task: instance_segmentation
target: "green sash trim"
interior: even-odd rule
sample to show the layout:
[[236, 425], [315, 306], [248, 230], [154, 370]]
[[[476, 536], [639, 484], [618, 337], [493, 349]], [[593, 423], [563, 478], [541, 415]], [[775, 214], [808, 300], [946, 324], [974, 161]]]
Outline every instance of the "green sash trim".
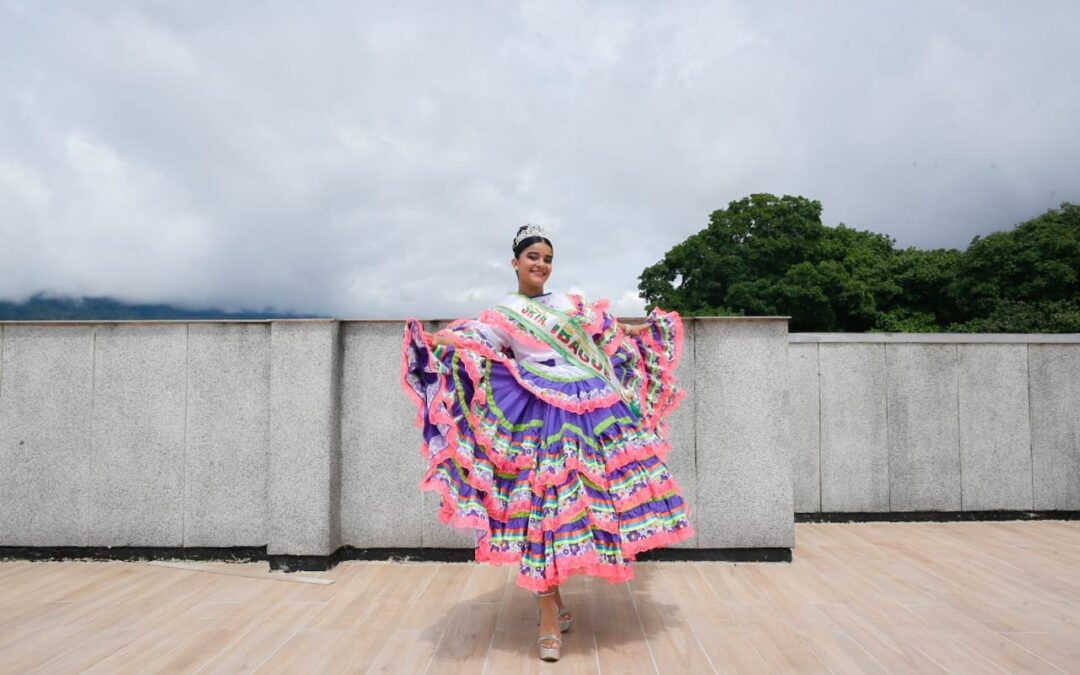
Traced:
[[504, 304], [497, 305], [494, 309], [522, 328], [531, 336], [543, 342], [566, 360], [579, 366], [601, 378], [640, 416], [634, 394], [621, 385], [607, 356], [576, 321], [566, 313], [522, 295], [517, 295], [522, 301], [521, 307], [517, 308]]
[[495, 309], [521, 327], [531, 336], [545, 343], [566, 360], [582, 367], [599, 377], [606, 379], [612, 377], [610, 362], [606, 357], [577, 324], [564, 314], [534, 301], [529, 300], [519, 309], [499, 304]]

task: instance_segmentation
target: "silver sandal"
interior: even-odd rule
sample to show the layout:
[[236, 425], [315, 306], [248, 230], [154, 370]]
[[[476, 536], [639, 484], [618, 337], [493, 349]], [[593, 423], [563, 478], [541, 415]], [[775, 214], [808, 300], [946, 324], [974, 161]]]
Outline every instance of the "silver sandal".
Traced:
[[[570, 611], [565, 607], [557, 611], [557, 618], [561, 634], [569, 631], [572, 626], [573, 621], [573, 617]], [[537, 626], [540, 622], [540, 612], [538, 606], [537, 611]], [[552, 595], [554, 592], [546, 592], [542, 595]], [[539, 597], [540, 597], [541, 593], [533, 593]]]
[[[562, 638], [557, 634], [545, 634], [538, 637], [537, 642], [539, 653], [541, 660], [551, 662], [558, 661], [561, 656], [561, 652]], [[535, 592], [534, 594], [537, 598], [553, 596], [555, 591], [547, 591], [545, 592]], [[538, 614], [538, 625], [540, 622], [540, 609], [538, 604], [537, 610]], [[560, 619], [560, 630], [564, 630], [562, 627], [563, 623]], [[554, 646], [549, 645], [554, 642]], [[547, 641], [548, 645], [543, 644]]]

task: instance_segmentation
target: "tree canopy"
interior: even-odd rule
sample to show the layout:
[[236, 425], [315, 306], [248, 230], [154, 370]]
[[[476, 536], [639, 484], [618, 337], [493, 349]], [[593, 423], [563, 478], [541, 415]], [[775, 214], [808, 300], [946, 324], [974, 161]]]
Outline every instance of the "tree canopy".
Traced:
[[893, 238], [866, 230], [821, 224], [821, 203], [801, 196], [778, 196], [754, 193], [710, 214], [708, 225], [671, 249], [659, 262], [646, 268], [639, 278], [639, 288], [648, 305], [678, 311], [685, 315], [788, 315], [791, 331], [839, 331], [1080, 332], [1080, 207], [1067, 203], [1008, 231], [975, 238], [966, 250], [895, 248]]

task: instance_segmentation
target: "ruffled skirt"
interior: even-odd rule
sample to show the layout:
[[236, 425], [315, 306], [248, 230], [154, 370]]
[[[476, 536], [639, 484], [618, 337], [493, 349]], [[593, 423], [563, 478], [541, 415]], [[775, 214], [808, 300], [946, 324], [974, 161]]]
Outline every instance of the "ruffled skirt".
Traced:
[[672, 354], [645, 354], [638, 368], [667, 368], [667, 377], [638, 377], [652, 385], [641, 390], [649, 405], [644, 419], [620, 398], [588, 396], [598, 385], [598, 380], [556, 381], [517, 367], [515, 363], [463, 346], [434, 348], [418, 321], [409, 320], [403, 346], [403, 384], [418, 406], [416, 421], [424, 436], [422, 451], [428, 466], [420, 488], [441, 494], [440, 520], [452, 526], [475, 530], [477, 561], [520, 566], [516, 584], [530, 590], [544, 590], [576, 574], [587, 574], [618, 582], [633, 578], [632, 562], [638, 552], [675, 543], [694, 535], [680, 488], [663, 461], [669, 447], [664, 437], [663, 418], [679, 402], [671, 382]]

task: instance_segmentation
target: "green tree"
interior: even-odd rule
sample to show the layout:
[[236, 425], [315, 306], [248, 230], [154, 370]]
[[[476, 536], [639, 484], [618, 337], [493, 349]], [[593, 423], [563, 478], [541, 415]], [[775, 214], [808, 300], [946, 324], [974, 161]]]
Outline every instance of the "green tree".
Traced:
[[989, 316], [971, 319], [966, 322], [954, 324], [948, 327], [949, 332], [995, 333], [1080, 333], [1080, 300], [1075, 299], [1069, 300], [1054, 300], [1031, 302], [1005, 300], [997, 304]]
[[950, 249], [921, 250], [913, 247], [897, 250], [891, 237], [845, 226], [827, 227], [820, 222], [821, 203], [801, 197], [754, 194], [711, 213], [708, 226], [671, 249], [659, 262], [643, 270], [638, 286], [649, 306], [662, 306], [689, 315], [789, 315], [791, 331], [831, 331], [1080, 332], [1080, 206], [1066, 203], [1010, 230], [975, 238], [965, 251]]
[[961, 317], [949, 289], [956, 276], [961, 252], [955, 249], [921, 250], [913, 247], [893, 251], [883, 272], [892, 282], [898, 292], [880, 303], [875, 329], [883, 331], [904, 332], [935, 332]]
[[1077, 310], [1076, 301], [1080, 294], [1080, 205], [1065, 203], [1058, 209], [1052, 209], [1007, 231], [996, 232], [984, 237], [976, 236], [958, 261], [957, 271], [948, 288], [948, 293], [959, 309], [951, 330], [977, 329], [981, 331], [1020, 332], [1058, 332], [1076, 322], [1070, 315]]
[[886, 273], [893, 242], [889, 237], [843, 226], [829, 228], [820, 223], [821, 202], [797, 196], [776, 197], [770, 194], [754, 194], [711, 213], [708, 226], [671, 249], [660, 262], [645, 269], [639, 279], [639, 289], [649, 306], [659, 305], [689, 315], [791, 315], [791, 330], [862, 331], [874, 326], [878, 302], [900, 293]]

